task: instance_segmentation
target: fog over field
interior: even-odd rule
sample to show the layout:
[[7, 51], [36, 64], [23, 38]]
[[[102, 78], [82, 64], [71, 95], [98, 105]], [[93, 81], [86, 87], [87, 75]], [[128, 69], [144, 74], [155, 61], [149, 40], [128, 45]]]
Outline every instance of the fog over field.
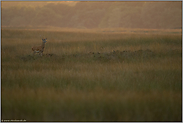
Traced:
[[89, 29], [94, 28], [135, 28], [158, 29], [181, 29], [182, 9], [181, 7], [182, 3], [181, 1], [157, 2], [130, 2], [132, 1], [126, 2], [123, 1], [119, 2], [98, 2], [94, 1], [84, 2], [72, 2], [74, 1], [66, 2], [56, 2], [58, 1], [52, 2], [12, 2], [2, 1], [2, 26], [19, 27], [46, 27], [50, 26], [54, 27], [77, 28], [85, 28]]

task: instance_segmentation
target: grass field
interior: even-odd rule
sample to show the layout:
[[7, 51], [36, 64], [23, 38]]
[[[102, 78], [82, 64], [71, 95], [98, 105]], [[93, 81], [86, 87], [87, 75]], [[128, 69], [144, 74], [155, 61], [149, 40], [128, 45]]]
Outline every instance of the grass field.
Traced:
[[[2, 120], [15, 120], [38, 121], [182, 121], [182, 37], [181, 32], [177, 33], [169, 31], [165, 32], [139, 31], [133, 32], [83, 31], [77, 31], [59, 30], [61, 31], [47, 30], [2, 29], [1, 48], [1, 116]], [[43, 37], [47, 37], [46, 47], [42, 58], [38, 54], [33, 56], [31, 49], [33, 45], [40, 45]]]

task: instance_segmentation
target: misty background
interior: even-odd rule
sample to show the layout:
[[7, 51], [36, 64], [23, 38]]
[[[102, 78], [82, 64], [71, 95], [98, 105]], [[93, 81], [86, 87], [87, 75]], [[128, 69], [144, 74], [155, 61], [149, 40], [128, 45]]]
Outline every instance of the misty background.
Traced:
[[85, 29], [85, 28], [89, 29], [96, 28], [134, 28], [157, 29], [182, 29], [182, 1], [154, 2], [149, 2], [145, 1], [141, 2], [98, 2], [94, 1], [86, 2], [75, 2], [71, 1], [67, 2], [33, 2], [14, 2], [2, 1], [1, 4], [1, 17], [1, 22], [2, 27], [50, 27], [73, 28], [81, 28]]

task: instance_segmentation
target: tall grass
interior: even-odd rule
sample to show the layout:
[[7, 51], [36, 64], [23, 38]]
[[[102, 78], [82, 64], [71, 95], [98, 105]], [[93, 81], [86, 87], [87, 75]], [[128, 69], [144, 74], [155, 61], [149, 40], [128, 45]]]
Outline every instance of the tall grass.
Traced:
[[[80, 31], [76, 32], [68, 31], [20, 30], [6, 29], [2, 31], [2, 45], [1, 49], [2, 67], [1, 73], [2, 91], [2, 119], [24, 119], [28, 121], [181, 121], [182, 111], [182, 76], [182, 68], [181, 35], [177, 34], [144, 34], [128, 33], [84, 32]], [[41, 44], [41, 39], [43, 35], [48, 38], [44, 54], [53, 54], [53, 56], [48, 57], [45, 55], [42, 57], [37, 56], [32, 56], [31, 48], [32, 46]], [[113, 50], [120, 51], [120, 53], [114, 53]]]

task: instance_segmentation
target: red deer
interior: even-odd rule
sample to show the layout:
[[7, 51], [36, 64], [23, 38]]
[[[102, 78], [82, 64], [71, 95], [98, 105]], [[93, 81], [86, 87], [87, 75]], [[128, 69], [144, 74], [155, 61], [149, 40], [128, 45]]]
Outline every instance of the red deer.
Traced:
[[32, 47], [33, 55], [36, 53], [40, 53], [38, 54], [42, 56], [45, 46], [45, 44], [47, 41], [46, 42], [47, 39], [48, 38], [44, 39], [42, 39], [42, 45], [38, 46], [36, 46]]

